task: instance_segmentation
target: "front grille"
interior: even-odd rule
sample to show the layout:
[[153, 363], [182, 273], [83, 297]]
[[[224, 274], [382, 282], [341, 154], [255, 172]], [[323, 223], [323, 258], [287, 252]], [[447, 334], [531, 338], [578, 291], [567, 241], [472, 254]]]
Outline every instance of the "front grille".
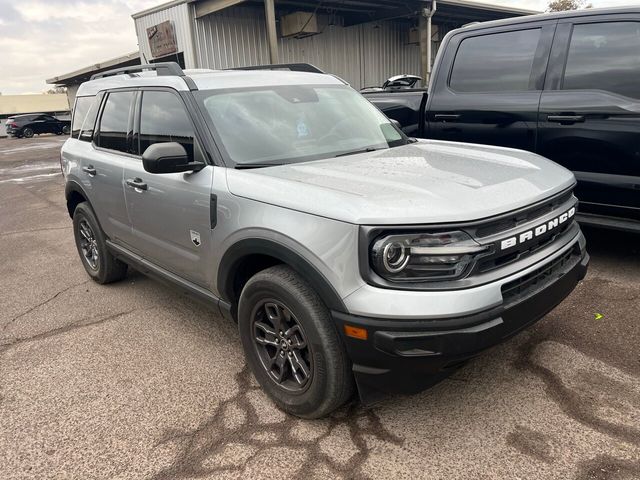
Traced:
[[516, 300], [521, 297], [527, 296], [536, 290], [541, 289], [549, 283], [553, 278], [557, 277], [559, 273], [563, 272], [579, 258], [580, 252], [580, 248], [576, 246], [554, 260], [530, 273], [519, 278], [504, 284], [501, 289], [504, 302], [509, 303]]
[[549, 234], [541, 236], [535, 241], [526, 245], [525, 247], [517, 248], [514, 251], [497, 256], [492, 256], [478, 263], [477, 270], [482, 273], [487, 272], [506, 265], [528, 256], [548, 245], [564, 235], [575, 223], [575, 221], [570, 222], [566, 222], [566, 224]]
[[474, 236], [480, 238], [486, 237], [517, 228], [520, 225], [527, 223], [543, 216], [559, 208], [560, 206], [569, 201], [573, 194], [573, 190], [571, 189], [555, 196], [543, 202], [493, 221], [484, 223], [474, 231]]

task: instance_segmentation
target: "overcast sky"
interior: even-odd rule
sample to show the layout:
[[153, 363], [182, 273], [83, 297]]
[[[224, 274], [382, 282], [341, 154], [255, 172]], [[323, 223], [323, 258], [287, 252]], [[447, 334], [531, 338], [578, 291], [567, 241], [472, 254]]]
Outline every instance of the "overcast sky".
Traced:
[[[0, 0], [0, 92], [5, 94], [38, 93], [48, 89], [45, 80], [74, 70], [137, 50], [137, 41], [131, 14], [162, 3], [167, 0]], [[524, 8], [544, 10], [548, 0], [520, 1], [516, 0], [492, 0], [486, 3], [500, 4]], [[635, 0], [590, 0], [595, 7], [631, 4]]]

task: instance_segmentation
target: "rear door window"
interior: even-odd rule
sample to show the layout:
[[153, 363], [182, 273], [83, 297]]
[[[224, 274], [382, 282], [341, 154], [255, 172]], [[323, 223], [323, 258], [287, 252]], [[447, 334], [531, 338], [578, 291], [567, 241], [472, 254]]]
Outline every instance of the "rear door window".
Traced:
[[531, 90], [530, 85], [530, 80], [536, 52], [541, 33], [541, 28], [532, 29], [483, 35], [463, 39], [457, 51], [452, 70], [449, 84], [451, 89], [458, 92], [502, 92]]
[[128, 144], [130, 130], [130, 112], [134, 96], [134, 92], [130, 91], [114, 92], [109, 93], [102, 112], [99, 129], [99, 134], [96, 142], [99, 147], [127, 153], [129, 153]]
[[598, 23], [578, 24], [574, 26], [570, 43], [562, 88], [566, 90], [594, 89], [607, 91], [632, 98], [640, 98], [640, 22], [604, 22]]

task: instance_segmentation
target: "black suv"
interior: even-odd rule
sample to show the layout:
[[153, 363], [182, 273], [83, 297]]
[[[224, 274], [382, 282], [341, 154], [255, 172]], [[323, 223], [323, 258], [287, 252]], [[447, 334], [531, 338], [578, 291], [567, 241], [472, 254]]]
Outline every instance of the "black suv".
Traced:
[[407, 134], [426, 138], [514, 147], [538, 153], [573, 171], [578, 181], [576, 192], [580, 202], [578, 219], [583, 223], [640, 232], [640, 8], [636, 6], [612, 9], [595, 9], [530, 16], [477, 24], [450, 32], [443, 41], [435, 65], [428, 94], [423, 91], [374, 92], [365, 96], [390, 117], [399, 121]]
[[30, 138], [37, 134], [53, 133], [59, 135], [65, 134], [66, 135], [70, 133], [70, 121], [60, 120], [53, 116], [39, 113], [33, 114], [20, 115], [8, 118], [6, 122], [6, 133], [10, 136]]

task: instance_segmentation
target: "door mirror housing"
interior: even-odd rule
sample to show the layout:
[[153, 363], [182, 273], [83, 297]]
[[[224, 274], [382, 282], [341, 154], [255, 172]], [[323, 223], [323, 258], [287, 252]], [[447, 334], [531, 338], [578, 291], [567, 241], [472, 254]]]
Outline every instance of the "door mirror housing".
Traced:
[[390, 123], [392, 123], [397, 129], [402, 130], [402, 126], [400, 122], [398, 120], [391, 118], [389, 118]]
[[143, 164], [145, 171], [156, 174], [175, 173], [194, 171], [198, 171], [205, 167], [204, 163], [195, 161], [191, 162], [185, 148], [180, 144], [176, 142], [167, 142], [163, 143], [156, 143], [149, 146], [144, 152], [142, 156]]

